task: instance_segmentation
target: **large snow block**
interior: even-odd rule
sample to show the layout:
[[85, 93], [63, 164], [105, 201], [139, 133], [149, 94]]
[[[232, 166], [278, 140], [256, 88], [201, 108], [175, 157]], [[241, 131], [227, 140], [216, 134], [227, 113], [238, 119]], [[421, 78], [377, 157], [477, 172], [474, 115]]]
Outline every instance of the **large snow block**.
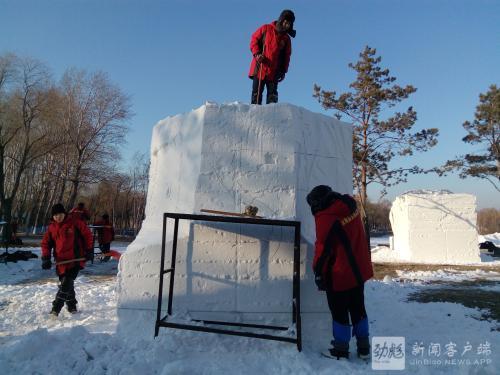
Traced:
[[[352, 127], [333, 118], [287, 104], [278, 104], [259, 106], [236, 103], [221, 105], [208, 103], [189, 113], [166, 118], [155, 126], [152, 137], [150, 175], [145, 218], [140, 233], [121, 258], [119, 276], [119, 309], [156, 309], [160, 263], [163, 212], [199, 213], [202, 208], [242, 213], [246, 205], [258, 206], [260, 215], [270, 218], [298, 220], [302, 222], [301, 274], [303, 289], [309, 292], [315, 288], [310, 270], [315, 237], [314, 220], [304, 197], [317, 184], [328, 184], [341, 193], [352, 193]], [[244, 314], [289, 313], [291, 309], [292, 291], [293, 232], [290, 228], [195, 222], [180, 220], [175, 283], [174, 311], [235, 313]], [[313, 297], [303, 297], [303, 311], [328, 311], [324, 296], [318, 293]], [[173, 224], [171, 220], [167, 225], [166, 267], [169, 267]], [[166, 303], [169, 276], [165, 275], [164, 299]], [[134, 316], [128, 311], [123, 317]]]
[[480, 262], [480, 255], [478, 245], [476, 226], [476, 197], [469, 194], [455, 194], [445, 191], [417, 191], [403, 194], [394, 200], [390, 213], [390, 219], [394, 237], [394, 250], [398, 252], [400, 259], [404, 261], [431, 263], [445, 263], [454, 264]]

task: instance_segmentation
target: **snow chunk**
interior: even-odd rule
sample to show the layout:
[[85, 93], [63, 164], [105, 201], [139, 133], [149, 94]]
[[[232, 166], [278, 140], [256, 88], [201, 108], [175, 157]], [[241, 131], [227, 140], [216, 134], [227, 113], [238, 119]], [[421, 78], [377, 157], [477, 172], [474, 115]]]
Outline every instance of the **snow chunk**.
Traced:
[[[132, 324], [134, 319], [130, 309], [146, 309], [154, 312], [157, 302], [163, 212], [199, 213], [201, 208], [242, 213], [246, 205], [258, 206], [260, 215], [269, 218], [289, 219], [302, 221], [301, 278], [307, 280], [301, 288], [311, 292], [315, 290], [310, 268], [315, 237], [314, 221], [305, 197], [314, 186], [325, 183], [341, 193], [352, 193], [352, 127], [333, 118], [285, 103], [259, 106], [235, 102], [220, 105], [209, 101], [199, 108], [185, 114], [168, 117], [154, 127], [151, 145], [151, 166], [145, 218], [139, 235], [121, 259], [119, 278], [120, 306], [123, 310], [119, 315]], [[184, 308], [191, 310], [261, 314], [291, 311], [291, 287], [293, 252], [293, 231], [286, 228], [203, 223], [180, 220], [175, 285], [175, 304], [177, 312]], [[312, 294], [303, 298], [303, 310], [328, 311], [322, 297]], [[167, 225], [166, 249], [168, 266], [173, 226], [171, 220]], [[168, 295], [166, 286], [164, 298]]]
[[456, 264], [480, 262], [478, 243], [478, 237], [476, 229], [476, 197], [469, 194], [454, 194], [448, 191], [438, 191], [422, 190], [403, 194], [394, 200], [390, 213], [390, 219], [394, 237], [394, 248], [398, 253], [400, 261], [406, 261], [428, 263], [441, 263]]

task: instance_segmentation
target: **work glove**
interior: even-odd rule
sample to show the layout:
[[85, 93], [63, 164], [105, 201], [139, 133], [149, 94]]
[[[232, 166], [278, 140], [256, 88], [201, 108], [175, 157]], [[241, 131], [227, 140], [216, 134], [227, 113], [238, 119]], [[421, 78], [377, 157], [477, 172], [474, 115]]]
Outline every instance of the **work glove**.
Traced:
[[52, 264], [50, 257], [42, 257], [42, 269], [47, 270], [51, 268]]
[[323, 278], [320, 274], [315, 274], [315, 282], [319, 291], [325, 291], [326, 289], [325, 284]]
[[89, 249], [89, 251], [88, 249], [85, 255], [86, 260], [89, 261], [93, 261], [94, 259], [94, 254], [93, 249]]
[[254, 57], [257, 63], [259, 63], [259, 64], [263, 62], [264, 60], [264, 56], [261, 54], [255, 54]]
[[285, 73], [279, 73], [277, 77], [277, 81], [279, 82], [283, 81], [285, 77]]

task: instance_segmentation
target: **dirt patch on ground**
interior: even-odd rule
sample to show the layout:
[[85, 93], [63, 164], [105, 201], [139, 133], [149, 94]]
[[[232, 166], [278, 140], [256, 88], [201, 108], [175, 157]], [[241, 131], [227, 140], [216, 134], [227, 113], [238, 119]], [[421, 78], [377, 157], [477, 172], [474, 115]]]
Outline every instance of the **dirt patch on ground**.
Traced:
[[[410, 294], [407, 301], [413, 301], [421, 303], [442, 302], [448, 302], [457, 303], [470, 308], [478, 308], [482, 310], [479, 320], [497, 321], [493, 329], [500, 332], [500, 292], [496, 291], [483, 290], [472, 287], [456, 287], [448, 287], [433, 289], [428, 289]], [[500, 284], [496, 281], [496, 285]]]
[[[408, 297], [408, 301], [413, 301], [421, 303], [442, 302], [446, 302], [457, 303], [467, 307], [481, 310], [481, 315], [472, 317], [482, 320], [486, 320], [494, 323], [492, 330], [500, 331], [500, 293], [498, 286], [500, 286], [500, 281], [496, 278], [491, 279], [483, 277], [476, 277], [460, 280], [453, 280], [436, 278], [422, 281], [423, 288], [417, 292], [411, 293]], [[387, 275], [396, 278], [400, 277], [398, 271], [408, 272], [429, 271], [444, 271], [450, 274], [457, 274], [467, 271], [474, 271], [479, 270], [489, 272], [496, 272], [500, 273], [500, 266], [484, 266], [450, 265], [416, 264], [408, 263], [374, 263], [374, 278], [381, 280]]]
[[387, 275], [394, 277], [398, 277], [397, 271], [436, 271], [445, 269], [450, 272], [457, 271], [464, 271], [479, 270], [496, 272], [500, 272], [500, 266], [480, 266], [458, 265], [421, 264], [407, 263], [373, 263], [374, 273], [374, 279], [383, 279]]

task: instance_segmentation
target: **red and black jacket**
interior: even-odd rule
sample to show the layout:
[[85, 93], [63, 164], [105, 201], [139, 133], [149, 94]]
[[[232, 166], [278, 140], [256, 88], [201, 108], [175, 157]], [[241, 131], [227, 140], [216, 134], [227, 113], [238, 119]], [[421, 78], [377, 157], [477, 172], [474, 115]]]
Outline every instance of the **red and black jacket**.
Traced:
[[[52, 220], [41, 242], [42, 254], [42, 259], [50, 259], [52, 248], [54, 251], [54, 257], [56, 262], [81, 258], [85, 258], [87, 251], [92, 250], [93, 246], [93, 238], [90, 230], [84, 222], [67, 214], [65, 218], [60, 224]], [[69, 269], [79, 265], [83, 269], [85, 265], [85, 261], [79, 261], [56, 266], [56, 270], [58, 274], [64, 274]]]
[[313, 269], [316, 275], [321, 275], [326, 284], [327, 290], [340, 291], [348, 290], [361, 285], [373, 276], [371, 257], [366, 238], [363, 223], [354, 199], [344, 194], [341, 199], [334, 199], [329, 206], [315, 213], [316, 233], [315, 251], [313, 263]]
[[250, 45], [250, 49], [253, 56], [263, 53], [264, 59], [262, 63], [258, 64], [254, 56], [252, 60], [248, 76], [253, 79], [254, 75], [263, 80], [276, 81], [280, 75], [287, 73], [289, 65], [291, 53], [291, 41], [288, 33], [279, 33], [276, 29], [276, 21], [270, 24], [263, 25], [252, 34]]

